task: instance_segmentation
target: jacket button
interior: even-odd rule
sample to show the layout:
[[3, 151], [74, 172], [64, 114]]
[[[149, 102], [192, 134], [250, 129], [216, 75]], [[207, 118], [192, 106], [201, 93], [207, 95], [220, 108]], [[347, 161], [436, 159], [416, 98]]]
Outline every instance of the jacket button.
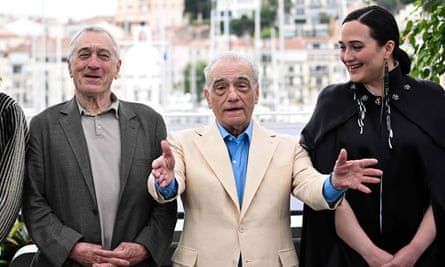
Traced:
[[368, 96], [366, 95], [364, 95], [361, 97], [362, 101], [366, 102], [368, 100]]
[[375, 102], [376, 105], [380, 106], [382, 102], [382, 99], [380, 97], [376, 97], [374, 102]]
[[408, 91], [411, 90], [411, 86], [409, 84], [405, 84], [403, 87], [404, 89]]
[[93, 214], [97, 216], [98, 214], [98, 210], [96, 209], [94, 209], [92, 210]]

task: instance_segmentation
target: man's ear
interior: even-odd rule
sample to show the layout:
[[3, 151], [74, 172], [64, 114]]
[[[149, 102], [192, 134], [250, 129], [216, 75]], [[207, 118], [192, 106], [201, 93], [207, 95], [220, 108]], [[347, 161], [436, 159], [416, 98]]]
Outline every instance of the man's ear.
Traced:
[[66, 60], [69, 73], [70, 78], [74, 77], [72, 75], [71, 67], [71, 64], [69, 59]]
[[211, 100], [209, 94], [210, 94], [207, 88], [204, 88], [203, 91], [204, 96], [207, 102], [208, 108], [211, 109], [212, 107]]

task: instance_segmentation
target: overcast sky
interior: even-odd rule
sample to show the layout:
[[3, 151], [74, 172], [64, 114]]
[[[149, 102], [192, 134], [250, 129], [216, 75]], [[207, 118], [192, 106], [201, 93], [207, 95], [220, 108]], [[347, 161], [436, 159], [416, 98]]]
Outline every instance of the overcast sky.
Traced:
[[0, 13], [7, 14], [13, 14], [26, 16], [31, 15], [60, 18], [61, 19], [80, 19], [98, 16], [103, 16], [114, 15], [117, 8], [117, 0], [0, 0]]

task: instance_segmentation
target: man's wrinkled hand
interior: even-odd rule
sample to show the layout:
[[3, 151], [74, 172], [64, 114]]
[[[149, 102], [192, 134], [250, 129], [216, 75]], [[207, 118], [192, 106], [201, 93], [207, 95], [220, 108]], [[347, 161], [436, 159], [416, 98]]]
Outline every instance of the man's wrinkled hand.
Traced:
[[348, 188], [358, 190], [364, 193], [370, 193], [371, 191], [369, 187], [364, 184], [368, 183], [375, 184], [380, 182], [379, 176], [380, 178], [383, 174], [382, 170], [370, 167], [375, 165], [378, 163], [377, 159], [369, 159], [347, 160], [347, 152], [345, 149], [341, 149], [341, 150], [335, 164], [333, 173], [331, 177], [331, 182], [334, 188], [338, 190], [343, 190]]
[[161, 146], [163, 153], [162, 155], [152, 162], [152, 174], [161, 188], [164, 188], [170, 184], [174, 178], [174, 171], [175, 161], [174, 156], [167, 141], [161, 141]]
[[84, 266], [129, 266], [130, 262], [126, 259], [116, 258], [113, 251], [102, 248], [102, 246], [95, 244], [83, 242], [77, 242], [71, 251], [69, 257], [73, 260], [79, 263]]

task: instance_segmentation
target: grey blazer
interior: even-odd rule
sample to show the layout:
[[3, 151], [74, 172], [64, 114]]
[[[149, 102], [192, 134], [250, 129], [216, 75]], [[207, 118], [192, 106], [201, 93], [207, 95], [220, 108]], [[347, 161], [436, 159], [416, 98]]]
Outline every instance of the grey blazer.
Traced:
[[[33, 266], [79, 266], [68, 258], [69, 254], [76, 242], [80, 241], [101, 244], [101, 232], [95, 192], [88, 151], [81, 124], [80, 115], [75, 99], [74, 99], [49, 108], [32, 118], [30, 125], [30, 146], [27, 155], [23, 210], [25, 221], [33, 240], [40, 250], [35, 256]], [[161, 115], [145, 105], [120, 101], [119, 108], [119, 121], [121, 133], [121, 152], [120, 181], [121, 185], [120, 198], [112, 241], [113, 248], [123, 242], [136, 242], [145, 246], [152, 257], [137, 266], [154, 266], [161, 265], [171, 241], [176, 221], [177, 204], [160, 205], [148, 194], [145, 186], [147, 178], [151, 171], [151, 161], [161, 155], [160, 141], [166, 137], [166, 128]]]

